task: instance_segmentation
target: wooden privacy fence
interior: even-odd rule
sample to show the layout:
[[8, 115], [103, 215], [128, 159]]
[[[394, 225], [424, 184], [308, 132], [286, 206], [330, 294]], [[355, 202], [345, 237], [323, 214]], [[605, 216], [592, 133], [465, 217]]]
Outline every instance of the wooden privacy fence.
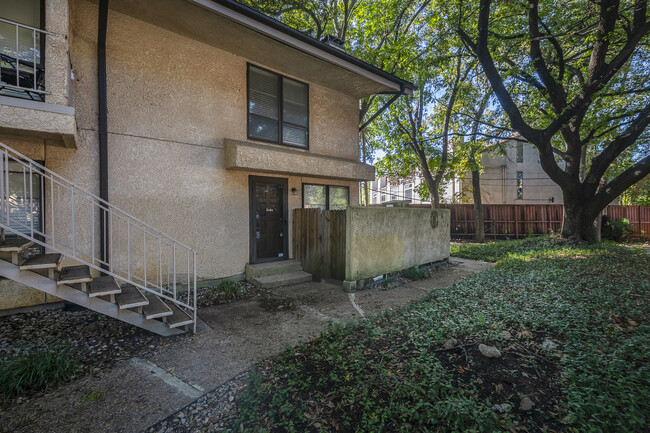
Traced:
[[319, 281], [323, 278], [345, 280], [346, 242], [346, 211], [342, 210], [332, 211], [323, 211], [319, 209], [304, 209], [298, 208], [293, 210], [292, 233], [293, 231], [292, 244], [293, 257], [301, 262], [304, 271], [313, 274], [313, 281]]
[[[563, 216], [563, 206], [550, 204], [546, 205], [527, 205], [492, 204], [483, 206], [485, 234], [487, 238], [499, 239], [510, 238], [519, 238], [531, 235], [542, 235], [561, 231]], [[615, 220], [626, 218], [634, 230], [634, 237], [643, 238], [650, 238], [650, 207], [636, 206], [625, 206], [611, 205], [605, 209], [604, 214]], [[473, 238], [475, 234], [475, 220], [473, 204], [453, 204], [441, 206], [450, 210], [451, 216], [450, 228], [452, 239]], [[407, 204], [406, 207], [427, 207], [430, 205], [412, 204]]]

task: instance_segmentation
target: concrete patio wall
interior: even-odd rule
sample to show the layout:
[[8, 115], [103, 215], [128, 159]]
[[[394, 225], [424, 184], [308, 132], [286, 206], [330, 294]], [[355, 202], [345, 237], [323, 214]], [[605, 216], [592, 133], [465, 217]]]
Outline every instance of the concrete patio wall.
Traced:
[[343, 287], [350, 292], [363, 284], [363, 280], [421, 265], [448, 259], [450, 254], [450, 212], [446, 209], [422, 209], [349, 206], [346, 212], [346, 279]]

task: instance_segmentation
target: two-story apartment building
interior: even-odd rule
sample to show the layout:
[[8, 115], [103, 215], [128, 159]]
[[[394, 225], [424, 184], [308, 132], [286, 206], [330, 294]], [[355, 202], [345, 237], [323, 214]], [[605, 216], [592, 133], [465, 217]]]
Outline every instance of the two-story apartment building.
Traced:
[[[291, 209], [304, 206], [338, 206], [359, 203], [359, 181], [374, 180], [374, 167], [359, 162], [359, 99], [377, 93], [412, 93], [413, 85], [231, 0], [115, 0], [107, 1], [71, 0], [0, 0], [0, 51], [3, 57], [0, 90], [0, 142], [125, 212], [197, 251], [196, 273], [200, 279], [213, 279], [242, 274], [245, 264], [288, 259], [291, 235]], [[21, 204], [26, 216], [21, 227], [29, 226], [46, 239], [55, 231], [78, 231], [82, 221], [89, 228], [70, 241], [78, 252], [83, 246], [102, 257], [102, 266], [121, 261], [121, 254], [134, 254], [128, 225], [81, 207], [73, 196], [57, 196], [56, 183], [26, 172], [26, 167], [12, 163], [4, 167], [4, 197]], [[3, 309], [46, 302], [46, 294], [4, 282], [0, 291]], [[132, 265], [140, 270], [153, 262], [163, 281], [164, 259], [146, 252], [154, 241], [145, 234], [141, 257]], [[61, 204], [73, 202], [71, 216], [59, 216]]]

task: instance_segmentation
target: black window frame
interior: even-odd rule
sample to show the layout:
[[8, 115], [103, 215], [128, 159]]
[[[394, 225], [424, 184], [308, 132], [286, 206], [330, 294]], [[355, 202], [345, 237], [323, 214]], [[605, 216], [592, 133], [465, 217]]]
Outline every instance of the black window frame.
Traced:
[[[246, 119], [247, 139], [257, 141], [275, 144], [300, 149], [309, 150], [310, 146], [310, 89], [308, 83], [283, 75], [251, 63], [247, 62], [246, 81], [246, 90], [247, 94], [246, 105]], [[250, 73], [251, 67], [253, 67], [274, 75], [278, 77], [278, 139], [274, 141], [262, 138], [251, 136], [250, 129]], [[306, 86], [307, 93], [307, 123], [306, 134], [307, 140], [305, 146], [288, 143], [283, 143], [283, 123], [305, 130], [304, 126], [283, 121], [283, 103], [284, 99], [283, 88], [283, 82], [284, 78]], [[254, 115], [262, 118], [265, 116]], [[276, 119], [269, 119], [274, 121]]]
[[347, 193], [348, 201], [347, 205], [350, 206], [350, 187], [343, 185], [336, 185], [312, 183], [302, 183], [302, 208], [305, 208], [305, 186], [321, 186], [325, 187], [326, 209], [324, 210], [330, 210], [330, 187], [341, 188], [347, 189]]

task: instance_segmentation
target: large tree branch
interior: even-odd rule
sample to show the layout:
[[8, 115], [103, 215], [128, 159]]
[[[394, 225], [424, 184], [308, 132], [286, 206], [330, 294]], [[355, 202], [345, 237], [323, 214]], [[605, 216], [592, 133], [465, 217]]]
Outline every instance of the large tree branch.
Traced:
[[650, 174], [650, 154], [626, 170], [604, 186], [601, 191], [595, 195], [589, 206], [590, 213], [594, 216], [621, 194], [630, 187]]
[[539, 29], [539, 7], [538, 0], [529, 0], [529, 5], [528, 22], [530, 37], [530, 54], [536, 71], [541, 80], [544, 84], [552, 106], [556, 114], [560, 114], [566, 106], [566, 94], [563, 88], [554, 78], [547, 66], [541, 50], [540, 42], [542, 35]]
[[592, 159], [592, 164], [585, 180], [585, 192], [592, 195], [597, 189], [601, 178], [607, 169], [616, 158], [624, 151], [632, 145], [643, 132], [650, 123], [650, 104], [648, 104], [638, 115], [632, 124], [623, 132], [619, 135], [598, 155]]

